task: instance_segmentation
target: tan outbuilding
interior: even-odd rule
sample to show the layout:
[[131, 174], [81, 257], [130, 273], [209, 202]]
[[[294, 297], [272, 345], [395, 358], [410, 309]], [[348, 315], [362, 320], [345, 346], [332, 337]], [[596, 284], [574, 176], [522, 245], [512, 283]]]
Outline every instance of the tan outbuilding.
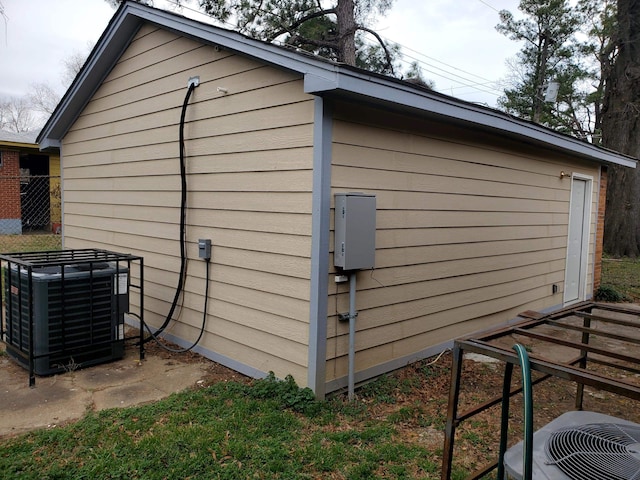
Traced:
[[[181, 190], [179, 131], [182, 105], [187, 98], [184, 121], [187, 268], [184, 289], [173, 320], [167, 328], [168, 338], [186, 347], [198, 336], [203, 312], [206, 270], [210, 268], [209, 299], [204, 334], [195, 351], [248, 375], [261, 376], [272, 370], [279, 378], [291, 373], [299, 385], [311, 387], [319, 397], [348, 385], [349, 322], [339, 320], [346, 315], [355, 324], [353, 373], [356, 383], [441, 351], [458, 336], [508, 322], [523, 310], [547, 311], [590, 298], [599, 281], [607, 163], [635, 167], [635, 160], [482, 106], [469, 103], [405, 82], [320, 59], [136, 3], [125, 3], [116, 13], [83, 68], [40, 135], [40, 148], [61, 147], [63, 194], [63, 235], [65, 248], [102, 248], [144, 256], [145, 320], [155, 327], [164, 322], [179, 279]], [[335, 194], [355, 191], [375, 197], [375, 264], [347, 272], [333, 265]], [[198, 239], [211, 239], [211, 263], [199, 259]], [[350, 295], [351, 276], [358, 284]]]

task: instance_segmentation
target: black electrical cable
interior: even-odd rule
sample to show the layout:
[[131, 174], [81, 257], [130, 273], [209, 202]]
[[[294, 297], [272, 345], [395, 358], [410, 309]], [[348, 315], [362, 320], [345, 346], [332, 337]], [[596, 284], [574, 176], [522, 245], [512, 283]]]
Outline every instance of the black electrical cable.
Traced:
[[[188, 347], [180, 349], [175, 349], [167, 346], [160, 342], [157, 333], [152, 332], [148, 325], [143, 322], [141, 322], [150, 334], [145, 341], [153, 338], [160, 347], [172, 353], [184, 353], [189, 351], [195, 347], [198, 344], [204, 333], [207, 315], [209, 293], [210, 273], [210, 259], [206, 259], [205, 292], [202, 323], [199, 334], [196, 340]], [[138, 315], [130, 312], [130, 314], [140, 319]]]
[[181, 188], [180, 227], [180, 270], [178, 283], [170, 309], [163, 323], [152, 335], [152, 337], [148, 337], [143, 341], [146, 342], [158, 335], [168, 326], [172, 319], [184, 286], [187, 260], [186, 249], [186, 215], [187, 193], [186, 168], [185, 155], [184, 126], [187, 107], [192, 93], [197, 85], [191, 82], [183, 102], [180, 120], [179, 133], [179, 150], [180, 166]]

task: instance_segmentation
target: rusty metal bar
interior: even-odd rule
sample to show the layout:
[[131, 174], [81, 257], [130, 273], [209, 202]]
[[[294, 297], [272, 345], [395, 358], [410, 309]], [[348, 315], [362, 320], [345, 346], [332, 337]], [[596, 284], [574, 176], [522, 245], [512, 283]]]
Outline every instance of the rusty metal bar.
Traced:
[[521, 328], [532, 328], [540, 325], [546, 321], [545, 319], [556, 319], [574, 315], [576, 311], [593, 308], [595, 304], [590, 302], [586, 302], [575, 306], [574, 308], [568, 307], [548, 315], [538, 314], [535, 312], [525, 312], [520, 314], [523, 320], [517, 323], [487, 330], [483, 332], [478, 332], [471, 335], [459, 337], [458, 340], [462, 341], [480, 338], [486, 341], [501, 337], [512, 332], [515, 325]]
[[[492, 330], [484, 332], [484, 334], [480, 334], [468, 336], [459, 337], [456, 341], [464, 342], [464, 341], [478, 338], [482, 338], [483, 340], [488, 341], [493, 339], [500, 338], [507, 334], [511, 333], [514, 325], [508, 325]], [[542, 320], [538, 319], [527, 319], [517, 324], [517, 325], [523, 328], [530, 326], [533, 327], [537, 326], [541, 324]]]
[[[586, 385], [591, 386], [637, 400], [640, 400], [640, 387], [620, 380], [611, 379], [601, 375], [564, 364], [555, 363], [538, 358], [540, 357], [531, 356], [531, 369], [537, 371], [550, 374], [569, 381], [582, 381]], [[497, 358], [504, 358], [514, 364], [517, 358], [513, 355], [509, 355], [507, 351], [489, 344], [483, 344], [485, 354]], [[475, 351], [483, 351], [480, 347], [481, 342], [476, 340]], [[471, 343], [465, 342], [466, 347]]]
[[604, 360], [599, 359], [595, 357], [589, 357], [589, 363], [596, 363], [605, 366], [617, 369], [636, 374], [640, 374], [640, 368], [634, 368], [629, 366], [611, 362], [608, 362]]
[[620, 305], [615, 305], [599, 303], [593, 303], [593, 307], [598, 309], [617, 312], [620, 313], [625, 313], [638, 316], [640, 317], [640, 309], [631, 308]]
[[[457, 418], [457, 423], [458, 425], [463, 421], [496, 405], [502, 402], [504, 396], [496, 396], [484, 403], [479, 405], [472, 409], [466, 411], [462, 414], [459, 414]], [[552, 377], [552, 375], [546, 374], [532, 381], [532, 385], [535, 385], [544, 381]], [[512, 397], [522, 392], [522, 387], [518, 387], [509, 391], [509, 396]], [[506, 365], [512, 365], [508, 361]]]
[[[588, 345], [590, 340], [591, 319], [584, 316], [583, 321], [582, 345]], [[576, 391], [575, 406], [576, 410], [582, 410], [583, 405], [584, 393], [584, 384], [580, 383], [577, 383]], [[580, 369], [586, 369], [587, 365], [588, 355], [588, 350], [582, 349], [580, 352], [580, 361], [578, 365]]]
[[637, 362], [637, 358], [607, 350], [589, 346], [581, 343], [564, 340], [552, 336], [541, 334], [518, 328], [514, 329], [514, 333], [545, 341], [549, 343], [555, 344], [577, 349], [581, 351], [585, 350], [585, 351], [602, 355], [633, 363]]
[[468, 476], [466, 480], [477, 480], [482, 478], [489, 473], [494, 470], [498, 467], [498, 462], [494, 462], [494, 463], [487, 464], [475, 471], [469, 476]]
[[[630, 337], [623, 335], [606, 332], [600, 329], [595, 329], [591, 327], [582, 327], [575, 325], [566, 324], [554, 320], [550, 320], [545, 323], [553, 326], [557, 326], [564, 329], [590, 334], [596, 334], [599, 336], [621, 341], [640, 345], [640, 338]], [[585, 322], [595, 319], [592, 317], [583, 316]], [[640, 323], [635, 326], [640, 329]]]
[[[586, 318], [590, 318], [591, 320], [595, 320], [599, 321], [618, 325], [631, 327], [632, 328], [640, 328], [640, 322], [636, 322], [608, 317], [598, 315], [588, 314], [579, 312], [575, 314], [577, 317]], [[619, 313], [623, 313], [627, 314], [629, 312], [617, 312]]]
[[508, 431], [510, 402], [511, 395], [510, 394], [513, 366], [512, 362], [505, 365], [505, 371], [503, 381], [502, 403], [501, 414], [501, 425], [499, 451], [499, 455], [497, 464], [498, 470], [497, 478], [500, 479], [504, 478], [504, 456], [507, 450]]
[[451, 370], [452, 374], [451, 381], [447, 413], [447, 420], [445, 430], [445, 443], [443, 453], [442, 473], [441, 478], [444, 480], [449, 480], [451, 475], [455, 432], [457, 424], [457, 412], [460, 390], [460, 379], [462, 371], [463, 354], [463, 350], [456, 340], [452, 354], [452, 365]]

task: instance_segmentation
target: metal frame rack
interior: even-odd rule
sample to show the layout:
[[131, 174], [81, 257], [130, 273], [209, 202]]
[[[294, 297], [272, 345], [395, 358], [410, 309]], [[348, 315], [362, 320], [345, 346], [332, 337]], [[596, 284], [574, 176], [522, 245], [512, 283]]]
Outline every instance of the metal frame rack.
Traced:
[[[512, 367], [519, 364], [516, 352], [510, 348], [514, 342], [513, 337], [538, 345], [529, 355], [530, 369], [543, 374], [532, 383], [538, 383], [554, 376], [577, 383], [575, 406], [578, 411], [582, 409], [584, 390], [585, 385], [640, 401], [640, 385], [614, 377], [613, 373], [605, 375], [589, 369], [589, 365], [603, 365], [613, 372], [640, 374], [640, 357], [627, 355], [622, 347], [640, 346], [640, 334], [634, 334], [632, 329], [640, 329], [640, 310], [617, 305], [584, 302], [547, 315], [531, 311], [520, 313], [521, 320], [509, 326], [486, 331], [456, 340], [454, 344], [450, 390], [443, 457], [442, 480], [449, 480], [451, 475], [456, 427], [462, 422], [496, 405], [502, 404], [499, 457], [497, 461], [483, 467], [470, 475], [468, 479], [478, 479], [497, 468], [499, 478], [504, 478], [504, 455], [506, 451], [510, 398], [521, 392], [522, 388], [511, 388]], [[463, 413], [458, 412], [461, 383], [463, 356], [466, 352], [482, 354], [505, 362], [502, 394]], [[566, 361], [561, 361], [545, 356], [545, 347], [566, 350]], [[596, 336], [607, 341], [605, 346], [597, 345], [592, 341]]]
[[[0, 254], [0, 265], [2, 269], [0, 284], [4, 299], [0, 324], [0, 337], [15, 358], [29, 370], [29, 386], [35, 386], [36, 364], [44, 357], [73, 353], [91, 357], [92, 353], [100, 349], [124, 348], [124, 342], [138, 340], [140, 360], [144, 358], [143, 324], [144, 306], [144, 270], [142, 257], [97, 249], [72, 249], [68, 250]], [[36, 305], [35, 292], [44, 271], [55, 277], [55, 315], [56, 321], [55, 348], [52, 352], [47, 345], [46, 353], [38, 353], [36, 333], [42, 331], [33, 322], [37, 309], [51, 310], [50, 305]], [[109, 329], [117, 326], [94, 323], [95, 308], [93, 297], [99, 290], [105, 296], [116, 295], [116, 300], [107, 298], [104, 316], [117, 319], [124, 318], [128, 305], [121, 305], [120, 294], [125, 293], [128, 301], [130, 291], [137, 290], [139, 295], [140, 323], [139, 335], [127, 337], [123, 332], [109, 333]], [[88, 293], [85, 305], [78, 310], [78, 294], [74, 288]], [[107, 268], [113, 278], [100, 281], [105, 275], [101, 270]], [[103, 361], [94, 357], [88, 364]]]

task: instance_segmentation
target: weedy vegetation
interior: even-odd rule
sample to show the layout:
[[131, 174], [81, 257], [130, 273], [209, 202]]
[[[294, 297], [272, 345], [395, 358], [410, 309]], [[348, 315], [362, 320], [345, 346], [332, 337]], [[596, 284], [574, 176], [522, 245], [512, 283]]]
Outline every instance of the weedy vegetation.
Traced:
[[[329, 478], [366, 479], [383, 477], [396, 479], [439, 478], [439, 453], [418, 445], [404, 442], [398, 435], [394, 423], [415, 413], [402, 410], [396, 419], [373, 419], [366, 405], [382, 401], [376, 396], [364, 396], [352, 404], [339, 397], [322, 402], [315, 400], [311, 390], [299, 388], [290, 376], [282, 382], [272, 375], [249, 385], [238, 382], [220, 382], [205, 388], [183, 392], [153, 404], [139, 407], [92, 412], [76, 423], [5, 439], [0, 444], [0, 478], [41, 479], [73, 479], [90, 478], [113, 479], [218, 479], [270, 478], [303, 479]], [[388, 380], [383, 380], [382, 390], [389, 389]]]

